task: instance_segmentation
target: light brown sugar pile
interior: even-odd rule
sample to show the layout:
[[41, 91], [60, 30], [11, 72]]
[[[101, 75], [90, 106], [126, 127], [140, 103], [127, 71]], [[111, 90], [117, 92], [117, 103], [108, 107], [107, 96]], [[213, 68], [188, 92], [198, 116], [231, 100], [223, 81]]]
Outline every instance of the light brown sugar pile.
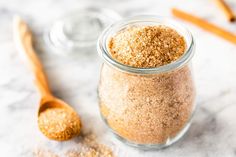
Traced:
[[180, 35], [176, 31], [169, 27], [163, 26], [143, 26], [141, 27], [129, 27], [119, 32], [113, 37], [112, 36], [110, 40], [108, 46], [111, 54], [113, 58], [122, 63], [128, 65], [135, 67], [156, 67], [164, 65], [176, 60], [181, 56], [182, 56], [186, 48], [186, 44], [184, 38]]
[[52, 152], [53, 151], [42, 149], [39, 149], [35, 150], [35, 152], [33, 154], [34, 157], [59, 157], [59, 156]]
[[[112, 149], [105, 145], [98, 142], [94, 134], [88, 134], [86, 135], [82, 135], [82, 137], [79, 142], [73, 145], [72, 148], [69, 149], [64, 152], [66, 153], [56, 153], [47, 149], [38, 148], [34, 153], [34, 157], [115, 157], [113, 153]], [[61, 155], [58, 155], [59, 154]]]
[[41, 131], [49, 137], [49, 138], [58, 140], [62, 140], [70, 138], [75, 136], [79, 134], [80, 132], [81, 124], [79, 119], [76, 113], [67, 111], [63, 108], [49, 108], [44, 111], [45, 112], [40, 113], [38, 121], [38, 125]]
[[[125, 139], [132, 142], [142, 144], [157, 144], [164, 143], [170, 138], [174, 137], [184, 128], [191, 118], [195, 96], [195, 90], [190, 68], [188, 64], [179, 69], [176, 69], [165, 73], [142, 75], [124, 72], [105, 64], [104, 65], [101, 72], [101, 79], [99, 87], [100, 109], [103, 116], [110, 127], [119, 135]], [[183, 37], [174, 30], [165, 26], [139, 26], [135, 27], [130, 27], [119, 32], [112, 37], [109, 44], [110, 52], [113, 58], [124, 64], [136, 67], [158, 67], [172, 62], [178, 59], [184, 54], [186, 47], [186, 43]]]
[[70, 150], [66, 152], [66, 156], [69, 157], [114, 157], [114, 155], [111, 149], [105, 145], [97, 142], [94, 135], [89, 135], [84, 138], [80, 146], [75, 149]]

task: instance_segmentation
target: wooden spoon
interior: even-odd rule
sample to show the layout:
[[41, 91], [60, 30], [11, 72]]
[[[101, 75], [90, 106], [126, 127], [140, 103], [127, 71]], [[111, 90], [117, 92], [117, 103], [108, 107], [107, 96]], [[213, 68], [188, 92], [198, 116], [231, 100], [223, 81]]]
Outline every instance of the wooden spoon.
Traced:
[[41, 95], [41, 99], [38, 112], [38, 124], [39, 128], [44, 135], [51, 139], [56, 140], [62, 141], [63, 140], [67, 140], [79, 134], [81, 129], [81, 122], [79, 117], [72, 107], [71, 107], [63, 101], [53, 96], [50, 91], [46, 77], [44, 73], [43, 68], [37, 56], [32, 44], [33, 37], [31, 32], [28, 26], [23, 20], [18, 17], [14, 17], [14, 36], [15, 42], [19, 51], [23, 53], [28, 60], [31, 68], [35, 76], [35, 81]]

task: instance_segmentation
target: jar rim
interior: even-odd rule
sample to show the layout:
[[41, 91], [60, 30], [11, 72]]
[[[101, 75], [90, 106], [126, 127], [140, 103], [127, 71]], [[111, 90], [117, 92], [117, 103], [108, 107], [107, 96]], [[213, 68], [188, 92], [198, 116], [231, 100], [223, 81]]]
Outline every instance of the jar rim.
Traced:
[[[194, 54], [195, 43], [192, 35], [189, 31], [189, 30], [184, 27], [174, 20], [169, 18], [160, 16], [152, 15], [140, 15], [142, 16], [137, 16], [129, 18], [124, 19], [113, 24], [109, 26], [103, 31], [98, 40], [97, 45], [97, 50], [99, 54], [105, 62], [112, 66], [117, 68], [122, 71], [130, 73], [145, 74], [154, 74], [168, 72], [182, 67], [190, 61]], [[128, 26], [137, 24], [140, 23], [148, 23], [154, 25], [161, 25], [168, 26], [176, 30], [177, 32], [182, 31], [183, 33], [181, 34], [185, 39], [187, 43], [187, 47], [184, 53], [181, 57], [174, 61], [168, 64], [157, 67], [144, 68], [134, 67], [120, 63], [111, 56], [107, 47], [107, 42], [112, 33], [113, 34], [114, 34]]]

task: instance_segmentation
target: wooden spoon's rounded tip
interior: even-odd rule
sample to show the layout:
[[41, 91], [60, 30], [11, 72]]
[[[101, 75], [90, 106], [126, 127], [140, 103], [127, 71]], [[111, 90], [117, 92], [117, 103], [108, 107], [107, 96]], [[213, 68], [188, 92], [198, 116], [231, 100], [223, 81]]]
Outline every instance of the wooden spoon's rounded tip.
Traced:
[[61, 141], [68, 140], [80, 134], [81, 128], [81, 122], [79, 117], [76, 112], [63, 108], [49, 108], [42, 112], [41, 112], [38, 118], [38, 124], [39, 128], [43, 134], [49, 138], [54, 140]]

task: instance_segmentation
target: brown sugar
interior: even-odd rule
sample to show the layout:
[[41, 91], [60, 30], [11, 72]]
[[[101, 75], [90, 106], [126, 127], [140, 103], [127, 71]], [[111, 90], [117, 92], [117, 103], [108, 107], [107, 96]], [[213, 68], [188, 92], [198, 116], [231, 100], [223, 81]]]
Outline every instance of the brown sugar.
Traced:
[[[187, 64], [180, 68], [168, 72], [156, 74], [137, 74], [124, 72], [105, 64], [102, 68], [99, 88], [100, 110], [104, 118], [108, 124], [118, 135], [131, 142], [141, 144], [161, 144], [166, 142], [170, 138], [174, 137], [184, 128], [191, 118], [195, 97], [195, 90], [191, 72], [189, 65]], [[186, 45], [185, 39], [174, 30], [165, 26], [138, 26], [124, 29], [116, 34], [110, 39], [109, 46], [110, 53], [114, 59], [126, 65], [137, 67], [145, 67], [143, 68], [158, 67], [170, 63], [178, 59], [185, 53]]]
[[101, 80], [106, 80], [101, 83], [99, 88], [100, 98], [100, 108], [102, 114], [111, 128], [121, 136], [133, 142], [146, 144], [155, 143], [163, 143], [169, 138], [174, 137], [186, 124], [190, 119], [192, 112], [195, 95], [195, 91], [190, 71], [188, 67], [185, 67], [179, 70], [166, 74], [143, 76], [132, 75], [115, 70], [108, 66], [104, 66], [102, 72]]
[[58, 155], [51, 150], [39, 148], [34, 151], [34, 157], [115, 157], [115, 155], [113, 153], [112, 149], [107, 146], [103, 144], [98, 142], [95, 135], [91, 134], [85, 134], [87, 135], [82, 135], [81, 138], [78, 143], [77, 143], [72, 146], [74, 148], [69, 148], [69, 149], [64, 152], [66, 153], [59, 153], [64, 155], [60, 156]]
[[105, 145], [97, 142], [94, 135], [90, 135], [85, 137], [84, 138], [82, 142], [80, 147], [77, 147], [77, 149], [74, 149], [67, 151], [66, 156], [69, 157], [114, 157], [114, 155], [111, 149]]
[[186, 48], [186, 44], [184, 38], [172, 28], [164, 26], [144, 26], [140, 27], [129, 27], [119, 32], [114, 36], [110, 40], [108, 45], [110, 53], [114, 59], [126, 65], [129, 65], [135, 67], [156, 67], [164, 65], [172, 62], [176, 60], [181, 56], [182, 56]]
[[62, 139], [60, 140], [68, 139], [77, 135], [80, 133], [81, 124], [79, 119], [75, 112], [68, 112], [70, 111], [63, 109], [65, 108], [49, 108], [44, 111], [45, 112], [40, 113], [38, 121], [38, 125], [41, 131], [49, 137], [49, 138], [58, 140]]
[[59, 156], [52, 152], [53, 151], [42, 149], [38, 149], [34, 151], [33, 156], [36, 157], [59, 157]]

